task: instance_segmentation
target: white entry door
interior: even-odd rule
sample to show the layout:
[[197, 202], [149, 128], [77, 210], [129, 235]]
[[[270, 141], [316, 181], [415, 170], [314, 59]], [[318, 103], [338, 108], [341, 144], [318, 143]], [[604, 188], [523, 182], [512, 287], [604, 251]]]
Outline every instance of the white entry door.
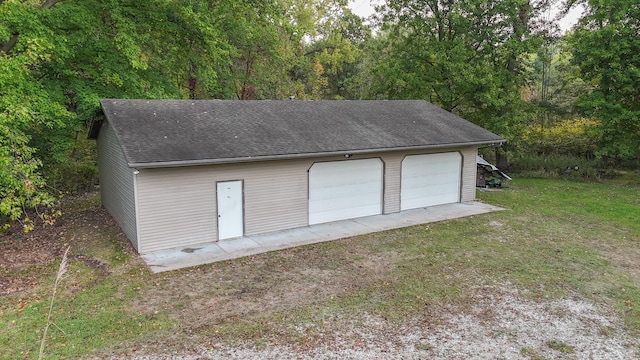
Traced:
[[383, 170], [383, 163], [379, 158], [369, 159], [351, 160], [314, 163], [309, 170], [309, 224], [316, 224], [345, 219], [381, 214], [382, 210]]
[[226, 181], [217, 183], [217, 209], [218, 239], [220, 240], [243, 236], [243, 196], [242, 181]]
[[462, 158], [459, 152], [442, 153], [415, 155], [406, 156], [402, 163], [401, 172], [401, 210], [411, 209], [450, 203], [460, 202], [461, 170]]

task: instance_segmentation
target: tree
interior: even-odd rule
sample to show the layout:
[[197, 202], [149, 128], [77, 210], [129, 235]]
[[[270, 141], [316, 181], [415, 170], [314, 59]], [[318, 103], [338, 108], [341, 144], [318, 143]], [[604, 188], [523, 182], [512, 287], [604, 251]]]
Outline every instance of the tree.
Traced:
[[341, 2], [337, 2], [317, 24], [318, 32], [318, 37], [307, 52], [315, 61], [321, 65], [324, 74], [325, 90], [325, 99], [359, 99], [360, 95], [357, 77], [361, 69], [360, 65], [365, 44], [371, 37], [370, 28], [364, 24], [362, 18], [355, 15]]
[[596, 154], [620, 160], [640, 158], [640, 89], [640, 23], [640, 4], [634, 0], [615, 0], [607, 1], [585, 0], [570, 2], [569, 6], [580, 2], [585, 5], [586, 11], [570, 39], [573, 52], [573, 62], [579, 67], [582, 78], [593, 87], [593, 91], [581, 96], [577, 104], [578, 109], [586, 116], [592, 117], [598, 120], [597, 130], [601, 138]]
[[[39, 15], [53, 7], [57, 1], [47, 1], [40, 4], [22, 3], [15, 1], [0, 1], [0, 70], [0, 137], [0, 216], [5, 216], [13, 220], [21, 219], [26, 232], [33, 227], [31, 220], [24, 215], [28, 210], [51, 205], [55, 199], [44, 188], [45, 183], [39, 172], [42, 162], [35, 155], [36, 149], [30, 145], [31, 138], [30, 131], [36, 127], [54, 128], [62, 124], [70, 117], [65, 108], [49, 97], [45, 89], [36, 74], [51, 57], [54, 49], [50, 29], [39, 21]], [[40, 214], [45, 221], [51, 220], [48, 214]]]
[[[32, 228], [28, 213], [51, 205], [61, 190], [69, 190], [71, 182], [89, 182], [97, 170], [90, 146], [81, 140], [88, 125], [101, 114], [99, 98], [282, 99], [295, 94], [299, 98], [343, 98], [351, 96], [349, 81], [358, 70], [356, 63], [366, 30], [359, 19], [348, 12], [346, 0], [218, 0], [149, 0], [145, 1], [113, 0], [106, 1], [94, 0], [0, 0], [0, 217], [23, 220], [26, 229]], [[43, 219], [49, 221], [49, 215], [41, 213]]]
[[298, 99], [349, 99], [358, 98], [354, 91], [354, 82], [359, 69], [358, 65], [361, 58], [362, 48], [366, 40], [370, 35], [370, 29], [362, 24], [362, 19], [352, 14], [348, 8], [346, 0], [326, 0], [306, 1], [294, 0], [292, 15], [296, 27], [304, 31], [296, 31], [298, 35], [292, 48], [292, 56], [288, 62], [288, 77], [291, 82], [291, 95]]
[[243, 1], [230, 1], [225, 7], [220, 9], [218, 16], [211, 16], [210, 21], [220, 28], [226, 41], [227, 51], [224, 58], [219, 59], [216, 69], [218, 86], [207, 94], [208, 97], [237, 99], [242, 100], [282, 97], [278, 84], [274, 82], [279, 72], [277, 69], [283, 67], [286, 55], [280, 50], [289, 46], [286, 31], [289, 27], [286, 11], [280, 1], [268, 1], [247, 0]]
[[[14, 220], [21, 218], [27, 230], [31, 228], [30, 208], [39, 213], [39, 207], [51, 205], [58, 190], [47, 188], [45, 178], [55, 173], [69, 175], [59, 170], [76, 161], [85, 162], [83, 152], [78, 150], [78, 135], [99, 113], [99, 99], [107, 97], [142, 98], [179, 98], [188, 94], [184, 73], [196, 68], [203, 79], [198, 85], [206, 90], [215, 78], [211, 64], [216, 63], [226, 50], [217, 29], [196, 14], [210, 14], [203, 10], [196, 13], [193, 8], [206, 2], [169, 2], [152, 0], [133, 4], [127, 1], [116, 0], [107, 2], [89, 0], [78, 2], [61, 0], [27, 1], [1, 0], [0, 5], [0, 80], [0, 214]], [[44, 220], [50, 220], [47, 214], [41, 214]]]
[[540, 46], [544, 29], [539, 24], [539, 15], [549, 3], [518, 0], [498, 1], [460, 0], [390, 0], [382, 7], [381, 36], [376, 53], [379, 57], [377, 78], [382, 80], [383, 84], [376, 84], [370, 97], [403, 98], [422, 98], [455, 112], [510, 139], [514, 136], [512, 129], [521, 121], [522, 111], [521, 89], [529, 79], [526, 70], [528, 55]]
[[524, 99], [536, 106], [538, 115], [536, 121], [542, 126], [552, 125], [557, 121], [562, 121], [566, 119], [579, 116], [575, 108], [576, 101], [581, 94], [589, 93], [593, 88], [580, 77], [580, 69], [572, 62], [572, 52], [566, 36], [555, 38], [537, 54], [533, 55], [532, 70], [532, 80], [527, 88]]
[[[522, 98], [522, 91], [530, 80], [529, 65], [530, 55], [542, 45], [548, 28], [540, 15], [550, 6], [549, 1], [507, 0], [388, 0], [379, 9], [382, 15], [379, 20], [381, 30], [375, 51], [377, 60], [372, 71], [372, 91], [368, 97], [398, 99], [421, 98], [441, 106], [499, 134], [509, 141], [515, 140], [530, 116], [530, 106]], [[506, 168], [508, 164], [501, 148], [497, 148], [496, 154], [498, 166]]]

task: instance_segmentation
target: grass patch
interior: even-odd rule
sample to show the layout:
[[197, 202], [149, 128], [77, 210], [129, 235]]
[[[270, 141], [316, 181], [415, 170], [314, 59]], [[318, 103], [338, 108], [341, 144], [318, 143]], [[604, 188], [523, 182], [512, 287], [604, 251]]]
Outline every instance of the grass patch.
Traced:
[[566, 344], [560, 341], [554, 340], [550, 340], [546, 342], [546, 345], [550, 348], [564, 354], [570, 354], [575, 352], [575, 350], [573, 347]]
[[471, 305], [473, 288], [481, 285], [512, 284], [521, 289], [532, 298], [541, 299], [567, 296], [577, 292], [597, 301], [607, 303], [620, 311], [629, 329], [640, 332], [640, 294], [638, 290], [638, 279], [616, 268], [614, 261], [596, 245], [624, 252], [631, 248], [638, 250], [640, 227], [639, 187], [556, 180], [525, 179], [514, 181], [512, 189], [501, 192], [480, 193], [481, 200], [510, 209], [509, 211], [385, 232], [383, 238], [362, 244], [372, 253], [395, 252], [397, 260], [393, 269], [382, 279], [366, 287], [345, 293], [327, 304], [333, 313], [359, 314], [364, 312], [377, 314], [387, 319], [401, 321], [424, 313], [432, 307], [445, 304], [458, 306], [463, 309]]
[[535, 360], [546, 360], [544, 356], [540, 355], [535, 349], [527, 348], [522, 348], [520, 352], [520, 353], [528, 359]]
[[[94, 286], [84, 287], [79, 282], [86, 282], [90, 276], [85, 266], [71, 260], [69, 268], [69, 277], [61, 283], [52, 318], [55, 325], [50, 328], [45, 354], [60, 357], [78, 356], [116, 345], [121, 341], [142, 336], [148, 333], [168, 327], [172, 324], [163, 313], [132, 312], [127, 304], [137, 297], [144, 284], [140, 279], [130, 279], [125, 283], [119, 282], [123, 279], [107, 279], [98, 283]], [[24, 298], [16, 296], [7, 296], [5, 300], [14, 307], [3, 307], [3, 313], [0, 319], [0, 325], [4, 330], [0, 335], [0, 358], [10, 359], [19, 357], [32, 358], [37, 354], [48, 310], [48, 299], [50, 295], [44, 286], [39, 288], [43, 295], [30, 298]]]
[[[505, 191], [478, 193], [482, 201], [509, 209], [501, 212], [389, 231], [265, 254], [153, 276], [141, 266], [115, 227], [93, 229], [91, 225], [70, 230], [83, 241], [72, 251], [103, 262], [110, 272], [102, 272], [90, 263], [71, 258], [67, 279], [60, 286], [46, 351], [51, 358], [80, 357], [147, 340], [166, 346], [174, 339], [187, 342], [192, 335], [231, 343], [249, 341], [255, 344], [276, 343], [306, 344], [329, 334], [335, 321], [362, 325], [368, 315], [399, 323], [428, 314], [443, 305], [464, 312], [472, 307], [476, 290], [483, 286], [511, 286], [535, 300], [580, 295], [618, 311], [631, 335], [640, 333], [640, 250], [640, 187], [632, 181], [579, 182], [560, 179], [515, 179]], [[22, 274], [37, 275], [38, 285], [26, 292], [3, 296], [0, 303], [0, 341], [0, 358], [34, 358], [46, 320], [47, 300], [57, 266], [56, 262], [26, 269]], [[558, 341], [548, 341], [546, 347], [568, 354], [574, 349]], [[539, 349], [522, 348], [521, 355], [533, 359], [540, 358]], [[93, 200], [77, 201], [89, 211]]]

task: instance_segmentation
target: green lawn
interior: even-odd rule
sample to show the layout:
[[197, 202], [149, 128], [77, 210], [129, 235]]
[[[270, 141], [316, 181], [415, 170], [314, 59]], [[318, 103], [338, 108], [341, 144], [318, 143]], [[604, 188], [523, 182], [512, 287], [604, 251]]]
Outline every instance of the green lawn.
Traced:
[[[637, 183], [614, 182], [594, 183], [536, 179], [516, 179], [503, 191], [478, 193], [479, 200], [509, 209], [501, 212], [383, 232], [156, 275], [150, 274], [112, 228], [91, 233], [90, 241], [70, 244], [106, 264], [110, 273], [105, 274], [79, 261], [71, 260], [67, 278], [62, 282], [52, 316], [55, 326], [50, 329], [45, 354], [51, 359], [96, 354], [108, 350], [123, 351], [156, 342], [165, 347], [192, 339], [209, 339], [229, 343], [248, 339], [258, 344], [275, 340], [292, 343], [304, 341], [294, 329], [309, 323], [321, 324], [337, 317], [358, 322], [363, 313], [373, 313], [400, 324], [438, 305], [449, 304], [463, 312], [469, 306], [471, 289], [480, 285], [512, 286], [537, 301], [577, 294], [599, 304], [611, 307], [618, 313], [630, 333], [640, 337], [640, 189]], [[2, 359], [36, 358], [58, 262], [20, 270], [26, 275], [36, 272], [38, 285], [25, 291], [0, 297], [0, 355]], [[311, 333], [325, 331], [319, 324]]]

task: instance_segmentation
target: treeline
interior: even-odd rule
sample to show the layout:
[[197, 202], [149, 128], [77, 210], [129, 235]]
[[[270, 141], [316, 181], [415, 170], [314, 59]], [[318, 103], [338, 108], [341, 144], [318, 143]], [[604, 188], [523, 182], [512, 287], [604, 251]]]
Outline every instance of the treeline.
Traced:
[[[26, 212], [51, 204], [58, 195], [91, 184], [96, 174], [94, 144], [85, 141], [87, 125], [99, 115], [99, 98], [266, 99], [424, 99], [456, 113], [508, 139], [506, 150], [518, 154], [577, 156], [614, 162], [637, 161], [640, 156], [640, 33], [640, 7], [635, 0], [570, 0], [566, 2], [537, 0], [388, 0], [379, 6], [375, 16], [366, 20], [352, 14], [346, 0], [31, 0], [0, 0], [0, 214], [11, 219], [22, 219], [29, 228]], [[569, 34], [561, 34], [550, 8], [559, 6], [565, 11], [581, 5], [586, 9], [578, 25]], [[499, 161], [504, 161], [504, 148], [497, 153]]]

